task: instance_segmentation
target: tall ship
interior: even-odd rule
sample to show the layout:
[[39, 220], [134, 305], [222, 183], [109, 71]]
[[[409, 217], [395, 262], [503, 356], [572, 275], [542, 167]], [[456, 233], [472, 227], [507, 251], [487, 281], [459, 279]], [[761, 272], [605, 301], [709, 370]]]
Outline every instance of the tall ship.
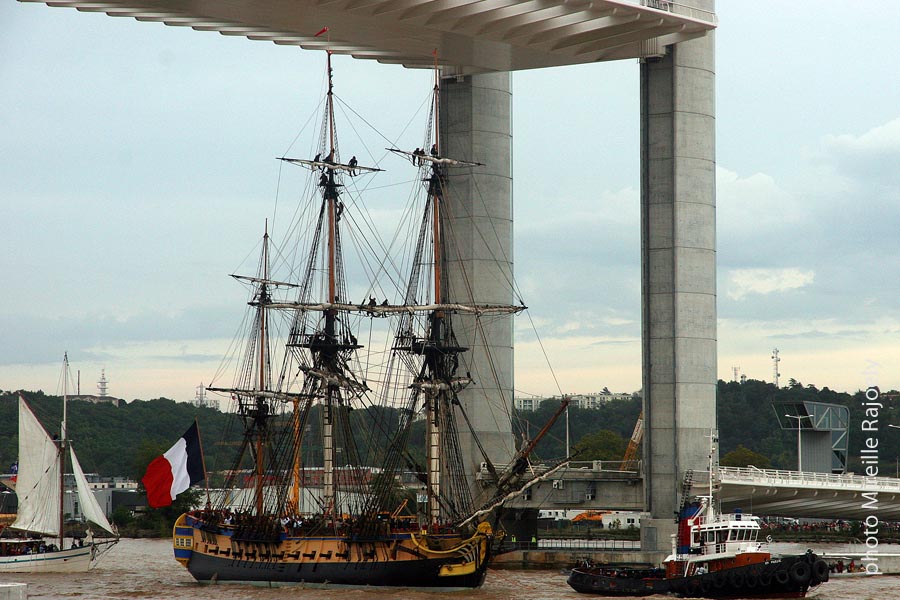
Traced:
[[718, 510], [714, 487], [717, 468], [715, 433], [711, 439], [709, 489], [707, 495], [691, 498], [693, 472], [686, 473], [682, 489], [682, 505], [677, 516], [677, 530], [672, 540], [672, 553], [664, 560], [661, 568], [636, 568], [611, 565], [586, 565], [572, 570], [567, 583], [578, 592], [608, 596], [643, 596], [671, 593], [691, 598], [802, 598], [811, 589], [829, 580], [828, 564], [811, 551], [800, 555], [774, 557], [767, 549], [768, 540], [759, 540], [760, 527], [758, 518], [743, 512], [724, 514]]
[[[361, 180], [381, 170], [342, 158], [337, 136], [330, 52], [324, 112], [317, 151], [313, 158], [281, 158], [308, 171], [310, 199], [289, 228], [305, 241], [294, 282], [272, 276], [272, 264], [287, 253], [274, 250], [267, 230], [256, 275], [237, 277], [250, 287], [249, 337], [232, 387], [208, 387], [209, 392], [229, 393], [236, 405], [242, 441], [221, 494], [211, 494], [207, 508], [182, 515], [174, 525], [175, 558], [200, 582], [236, 581], [281, 584], [375, 585], [449, 589], [478, 588], [504, 534], [497, 524], [504, 500], [536, 480], [523, 478], [536, 439], [516, 451], [510, 464], [496, 467], [476, 440], [492, 485], [481, 490], [463, 465], [460, 432], [475, 436], [475, 429], [458, 395], [473, 379], [459, 368], [465, 348], [456, 336], [459, 315], [479, 329], [481, 319], [508, 319], [525, 306], [480, 304], [449, 294], [448, 260], [457, 252], [448, 241], [448, 170], [474, 168], [479, 162], [445, 155], [439, 135], [440, 79], [437, 68], [424, 144], [412, 150], [387, 148], [417, 174], [410, 212], [417, 214], [401, 230], [413, 232], [402, 253], [406, 263], [379, 254], [386, 245], [365, 237], [367, 207], [355, 194]], [[355, 265], [344, 260], [344, 250], [351, 244], [361, 251], [376, 250]], [[351, 274], [373, 274], [368, 282], [354, 283]]]
[[[2, 531], [0, 538], [0, 573], [63, 573], [86, 572], [96, 564], [100, 556], [118, 541], [118, 536], [93, 494], [75, 453], [72, 441], [67, 437], [68, 359], [66, 354], [63, 369], [63, 407], [59, 433], [51, 437], [20, 394], [18, 410], [18, 463], [15, 481], [11, 482], [18, 497], [18, 510], [14, 522]], [[78, 503], [89, 526], [84, 536], [66, 538], [64, 504], [67, 463], [70, 468]], [[113, 537], [106, 539], [94, 539], [90, 524], [97, 526]]]

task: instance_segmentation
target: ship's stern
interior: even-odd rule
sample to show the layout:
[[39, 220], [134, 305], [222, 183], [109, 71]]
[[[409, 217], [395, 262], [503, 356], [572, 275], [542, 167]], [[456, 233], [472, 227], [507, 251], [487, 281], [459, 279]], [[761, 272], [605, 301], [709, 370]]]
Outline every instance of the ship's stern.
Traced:
[[182, 514], [176, 521], [173, 530], [173, 547], [175, 559], [183, 566], [187, 568], [193, 553], [193, 527], [188, 521], [187, 514]]

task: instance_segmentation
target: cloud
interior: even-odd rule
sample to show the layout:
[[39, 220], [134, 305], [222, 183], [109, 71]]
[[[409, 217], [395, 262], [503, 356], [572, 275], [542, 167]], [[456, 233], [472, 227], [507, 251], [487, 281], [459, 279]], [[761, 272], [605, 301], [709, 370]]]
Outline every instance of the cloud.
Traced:
[[719, 165], [716, 170], [716, 185], [719, 228], [725, 233], [745, 231], [747, 222], [753, 222], [756, 227], [784, 227], [800, 221], [806, 211], [795, 196], [783, 188], [775, 178], [768, 174], [758, 172], [747, 176], [743, 176]]
[[751, 269], [735, 269], [729, 275], [729, 282], [730, 290], [726, 293], [731, 299], [740, 300], [749, 295], [767, 295], [772, 293], [800, 289], [812, 283], [814, 279], [814, 272], [801, 270], [796, 268], [753, 268]]
[[900, 116], [859, 135], [848, 134], [830, 135], [823, 138], [817, 157], [837, 173], [853, 181], [856, 185], [866, 188], [872, 186], [888, 188], [892, 196], [897, 197], [896, 187], [900, 181], [900, 171], [897, 167], [900, 162]]
[[833, 135], [826, 136], [823, 143], [824, 147], [837, 153], [876, 156], [884, 154], [900, 155], [900, 118], [896, 118], [883, 125], [877, 126], [862, 134], [857, 136], [851, 134]]

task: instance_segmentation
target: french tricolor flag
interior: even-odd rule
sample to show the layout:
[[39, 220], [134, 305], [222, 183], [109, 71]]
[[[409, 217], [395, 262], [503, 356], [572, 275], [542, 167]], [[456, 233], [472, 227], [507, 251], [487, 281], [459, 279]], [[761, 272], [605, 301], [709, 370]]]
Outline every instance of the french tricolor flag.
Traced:
[[147, 491], [148, 503], [153, 509], [171, 505], [176, 496], [194, 484], [204, 480], [205, 476], [198, 426], [196, 420], [180, 439], [166, 452], [152, 461], [141, 481]]

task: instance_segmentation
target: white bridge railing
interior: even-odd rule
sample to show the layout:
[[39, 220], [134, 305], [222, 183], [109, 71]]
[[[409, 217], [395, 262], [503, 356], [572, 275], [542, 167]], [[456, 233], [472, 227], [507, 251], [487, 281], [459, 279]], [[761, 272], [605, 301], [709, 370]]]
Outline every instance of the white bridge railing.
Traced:
[[717, 23], [717, 18], [715, 12], [697, 7], [687, 3], [670, 0], [640, 0], [639, 5], [684, 16], [699, 21], [715, 24]]
[[729, 467], [719, 467], [719, 476], [722, 483], [747, 484], [817, 488], [822, 489], [896, 492], [900, 492], [900, 479], [877, 477], [868, 477], [857, 475], [840, 475], [821, 473], [766, 469]]

